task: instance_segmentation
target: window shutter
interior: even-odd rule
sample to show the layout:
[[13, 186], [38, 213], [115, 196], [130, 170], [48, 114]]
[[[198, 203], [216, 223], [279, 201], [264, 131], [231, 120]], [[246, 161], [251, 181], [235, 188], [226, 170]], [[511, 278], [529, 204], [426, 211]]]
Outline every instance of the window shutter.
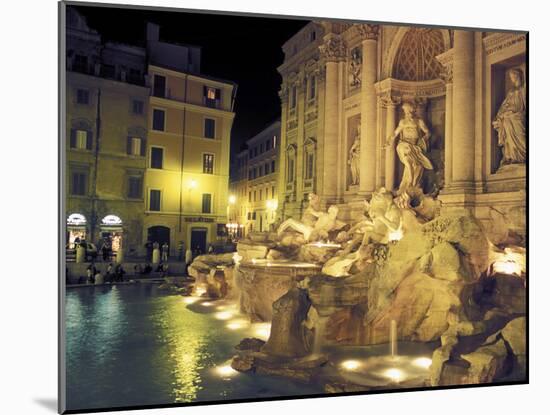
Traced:
[[141, 143], [140, 154], [143, 158], [146, 154], [146, 140], [145, 138], [141, 138]]
[[88, 150], [92, 150], [92, 131], [87, 131], [86, 149]]
[[206, 99], [207, 95], [207, 86], [205, 85], [203, 85], [203, 97], [205, 97]]
[[76, 129], [71, 129], [70, 136], [70, 148], [76, 148]]
[[129, 136], [127, 138], [127, 154], [130, 155], [132, 154], [132, 138], [133, 137]]
[[215, 98], [216, 100], [220, 100], [221, 98], [221, 90], [218, 88], [216, 88], [215, 93]]

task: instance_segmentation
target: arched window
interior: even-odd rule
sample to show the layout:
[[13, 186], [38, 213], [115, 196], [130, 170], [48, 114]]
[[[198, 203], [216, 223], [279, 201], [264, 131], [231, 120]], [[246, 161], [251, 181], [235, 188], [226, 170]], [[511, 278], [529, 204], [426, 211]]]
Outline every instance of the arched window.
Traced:
[[423, 81], [437, 79], [441, 70], [441, 65], [435, 57], [444, 52], [444, 40], [441, 31], [437, 29], [414, 28], [407, 31], [402, 40], [395, 59], [393, 67], [392, 77], [397, 79], [409, 81]]

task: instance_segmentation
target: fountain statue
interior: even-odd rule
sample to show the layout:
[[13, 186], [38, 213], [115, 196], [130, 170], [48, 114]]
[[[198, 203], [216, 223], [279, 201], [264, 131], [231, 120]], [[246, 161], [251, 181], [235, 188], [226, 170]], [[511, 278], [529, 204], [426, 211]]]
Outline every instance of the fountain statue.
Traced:
[[360, 138], [360, 124], [358, 124], [356, 134], [352, 145], [349, 151], [348, 163], [350, 167], [351, 179], [351, 185], [355, 185], [359, 184], [360, 164], [360, 145], [361, 147]]
[[292, 218], [285, 220], [279, 227], [277, 232], [279, 236], [288, 229], [290, 229], [302, 234], [306, 242], [319, 240], [322, 239], [328, 239], [329, 235], [329, 232], [340, 229], [345, 226], [345, 223], [337, 219], [338, 211], [338, 207], [333, 205], [334, 206], [330, 206], [327, 213], [322, 212], [318, 215], [317, 220], [313, 226], [307, 224], [296, 220]]
[[388, 139], [388, 143], [387, 148], [393, 148], [393, 142], [399, 136], [399, 142], [396, 148], [398, 156], [404, 167], [403, 177], [397, 193], [405, 192], [410, 188], [419, 188], [424, 169], [433, 170], [433, 165], [426, 155], [427, 147], [430, 136], [430, 132], [423, 119], [415, 116], [413, 104], [408, 103], [404, 103], [402, 107], [405, 115], [392, 135]]
[[509, 77], [512, 82], [513, 86], [502, 103], [493, 122], [493, 126], [498, 133], [498, 145], [502, 148], [503, 156], [500, 165], [525, 163], [526, 157], [526, 91], [523, 80], [523, 73], [517, 69], [513, 69], [509, 71]]

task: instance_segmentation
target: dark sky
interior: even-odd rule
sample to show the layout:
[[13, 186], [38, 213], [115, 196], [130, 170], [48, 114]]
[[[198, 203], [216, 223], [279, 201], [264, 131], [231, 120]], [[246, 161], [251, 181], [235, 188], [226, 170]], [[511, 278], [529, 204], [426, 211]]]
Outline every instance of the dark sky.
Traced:
[[242, 16], [234, 16], [168, 11], [136, 10], [105, 7], [78, 6], [77, 10], [86, 17], [89, 26], [101, 33], [103, 41], [115, 41], [145, 47], [145, 29], [147, 20], [160, 25], [160, 39], [169, 42], [193, 44], [202, 47], [201, 73], [233, 81], [238, 84], [235, 106], [236, 116], [232, 131], [232, 152], [236, 151], [244, 141], [258, 132], [271, 121], [280, 116], [280, 102], [277, 94], [281, 79], [276, 69], [282, 62], [284, 58], [281, 45], [309, 22], [304, 20], [296, 20]]

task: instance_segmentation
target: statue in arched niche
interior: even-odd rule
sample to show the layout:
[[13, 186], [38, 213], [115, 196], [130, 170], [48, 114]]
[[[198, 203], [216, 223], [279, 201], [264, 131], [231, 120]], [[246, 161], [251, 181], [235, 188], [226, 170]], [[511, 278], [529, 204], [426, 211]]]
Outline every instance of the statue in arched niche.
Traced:
[[356, 134], [352, 145], [349, 151], [348, 162], [350, 167], [351, 179], [351, 185], [355, 185], [359, 184], [360, 168], [360, 127], [361, 129], [360, 123], [357, 125]]
[[523, 78], [523, 73], [518, 69], [513, 69], [509, 71], [509, 76], [513, 86], [502, 103], [492, 124], [495, 129], [498, 133], [498, 144], [502, 149], [502, 156], [501, 165], [512, 164], [525, 163], [526, 159], [526, 93]]
[[399, 141], [397, 145], [396, 150], [399, 159], [404, 166], [404, 170], [402, 180], [397, 193], [401, 193], [411, 188], [420, 188], [421, 181], [424, 169], [433, 170], [433, 165], [426, 155], [428, 141], [431, 134], [423, 119], [416, 116], [414, 108], [412, 104], [405, 102], [402, 107], [404, 112], [404, 116], [400, 121], [398, 126], [394, 132], [388, 139], [387, 147], [392, 149], [394, 140], [399, 137]]

